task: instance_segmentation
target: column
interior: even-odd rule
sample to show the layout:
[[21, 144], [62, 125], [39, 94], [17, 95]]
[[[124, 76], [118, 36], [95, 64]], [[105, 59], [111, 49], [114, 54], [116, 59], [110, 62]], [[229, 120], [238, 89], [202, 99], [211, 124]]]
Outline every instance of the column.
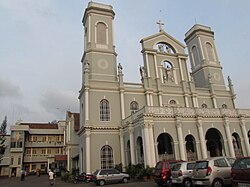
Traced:
[[151, 155], [151, 163], [150, 167], [154, 167], [156, 165], [156, 161], [155, 150], [154, 143], [153, 128], [153, 124], [149, 124], [149, 139], [150, 143]]
[[177, 117], [176, 122], [177, 134], [179, 143], [180, 157], [182, 160], [186, 160], [185, 150], [184, 145], [183, 137], [182, 128], [182, 123], [180, 117]]
[[246, 148], [247, 155], [243, 155], [246, 156], [250, 156], [250, 148], [248, 138], [245, 124], [245, 120], [243, 116], [241, 117], [240, 118], [240, 122], [241, 130], [243, 135], [245, 146], [245, 150]]
[[120, 93], [121, 107], [122, 119], [126, 118], [125, 117], [125, 111], [124, 98], [124, 91], [121, 91]]
[[88, 121], [89, 119], [89, 90], [87, 87], [85, 90], [85, 121]]
[[201, 146], [202, 158], [207, 158], [207, 151], [205, 139], [203, 131], [202, 122], [202, 121], [201, 117], [197, 117], [197, 124], [198, 130], [200, 141]]
[[144, 140], [145, 142], [144, 151], [145, 149], [144, 153], [146, 156], [146, 162], [144, 162], [146, 167], [147, 165], [151, 166], [151, 156], [150, 147], [151, 149], [150, 145], [149, 136], [149, 132], [148, 125], [150, 124], [145, 123], [144, 126], [143, 131], [144, 129]]
[[134, 131], [133, 127], [129, 127], [129, 133], [130, 141], [130, 145], [131, 159], [131, 164], [133, 165], [137, 164], [135, 162], [135, 155], [134, 140]]
[[229, 151], [231, 157], [235, 157], [235, 154], [233, 145], [232, 141], [232, 137], [229, 126], [229, 122], [228, 117], [225, 117], [224, 119], [224, 123], [227, 139], [228, 143]]
[[86, 156], [86, 173], [91, 173], [91, 156], [90, 141], [90, 134], [91, 134], [90, 130], [86, 130], [85, 135], [86, 141], [85, 139], [86, 143], [86, 154], [85, 152]]
[[121, 156], [122, 170], [123, 172], [125, 168], [125, 160], [124, 145], [124, 140], [123, 136], [122, 129], [120, 129], [120, 135], [119, 133], [120, 139], [120, 144]]

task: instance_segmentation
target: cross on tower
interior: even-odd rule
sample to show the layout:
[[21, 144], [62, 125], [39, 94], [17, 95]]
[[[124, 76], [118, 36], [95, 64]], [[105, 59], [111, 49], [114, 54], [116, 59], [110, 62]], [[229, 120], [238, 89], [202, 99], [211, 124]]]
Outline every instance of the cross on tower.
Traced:
[[159, 22], [156, 23], [159, 25], [159, 32], [163, 31], [164, 30], [163, 27], [164, 24], [160, 19]]

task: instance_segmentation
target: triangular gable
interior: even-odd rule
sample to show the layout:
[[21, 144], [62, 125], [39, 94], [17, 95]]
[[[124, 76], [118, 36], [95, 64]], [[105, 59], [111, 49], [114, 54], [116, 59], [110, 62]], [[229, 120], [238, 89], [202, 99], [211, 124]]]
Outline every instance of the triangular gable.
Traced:
[[168, 44], [170, 44], [178, 48], [180, 48], [184, 49], [185, 47], [185, 45], [180, 42], [170, 35], [164, 31], [162, 31], [160, 32], [155, 34], [142, 39], [143, 40], [139, 41], [145, 45], [147, 45], [148, 42], [152, 43], [151, 42], [155, 43], [158, 40], [158, 41], [162, 41], [163, 42], [162, 40], [159, 40], [160, 37], [166, 37], [166, 40], [170, 40], [172, 42]]

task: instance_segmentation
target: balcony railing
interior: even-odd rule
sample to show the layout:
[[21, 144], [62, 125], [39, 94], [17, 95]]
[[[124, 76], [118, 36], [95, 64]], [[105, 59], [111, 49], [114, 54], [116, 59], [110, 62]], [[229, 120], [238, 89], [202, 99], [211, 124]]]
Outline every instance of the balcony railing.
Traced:
[[24, 158], [24, 162], [47, 162], [48, 161], [48, 157], [52, 155], [25, 155]]
[[25, 142], [25, 147], [62, 147], [64, 145], [63, 142]]

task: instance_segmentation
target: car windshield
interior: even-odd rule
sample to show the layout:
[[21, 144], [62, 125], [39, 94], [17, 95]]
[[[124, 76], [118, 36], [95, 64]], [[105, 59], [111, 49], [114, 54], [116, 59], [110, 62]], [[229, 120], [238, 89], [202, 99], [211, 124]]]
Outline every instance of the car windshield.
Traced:
[[199, 161], [198, 163], [197, 161], [194, 168], [197, 169], [206, 169], [208, 166], [208, 161]]
[[97, 170], [92, 174], [97, 175], [97, 173], [100, 171], [98, 170]]
[[236, 169], [245, 169], [250, 168], [250, 158], [244, 158], [246, 159], [242, 158], [244, 159], [237, 160], [234, 165], [233, 168]]
[[176, 164], [178, 162], [170, 162], [170, 168], [173, 169], [173, 168]]
[[188, 163], [187, 166], [187, 170], [192, 170], [194, 168], [195, 164], [196, 163]]
[[228, 162], [229, 162], [230, 166], [234, 166], [233, 165], [236, 159], [232, 158], [227, 158]]
[[181, 164], [175, 164], [173, 167], [172, 171], [177, 171], [181, 168]]

